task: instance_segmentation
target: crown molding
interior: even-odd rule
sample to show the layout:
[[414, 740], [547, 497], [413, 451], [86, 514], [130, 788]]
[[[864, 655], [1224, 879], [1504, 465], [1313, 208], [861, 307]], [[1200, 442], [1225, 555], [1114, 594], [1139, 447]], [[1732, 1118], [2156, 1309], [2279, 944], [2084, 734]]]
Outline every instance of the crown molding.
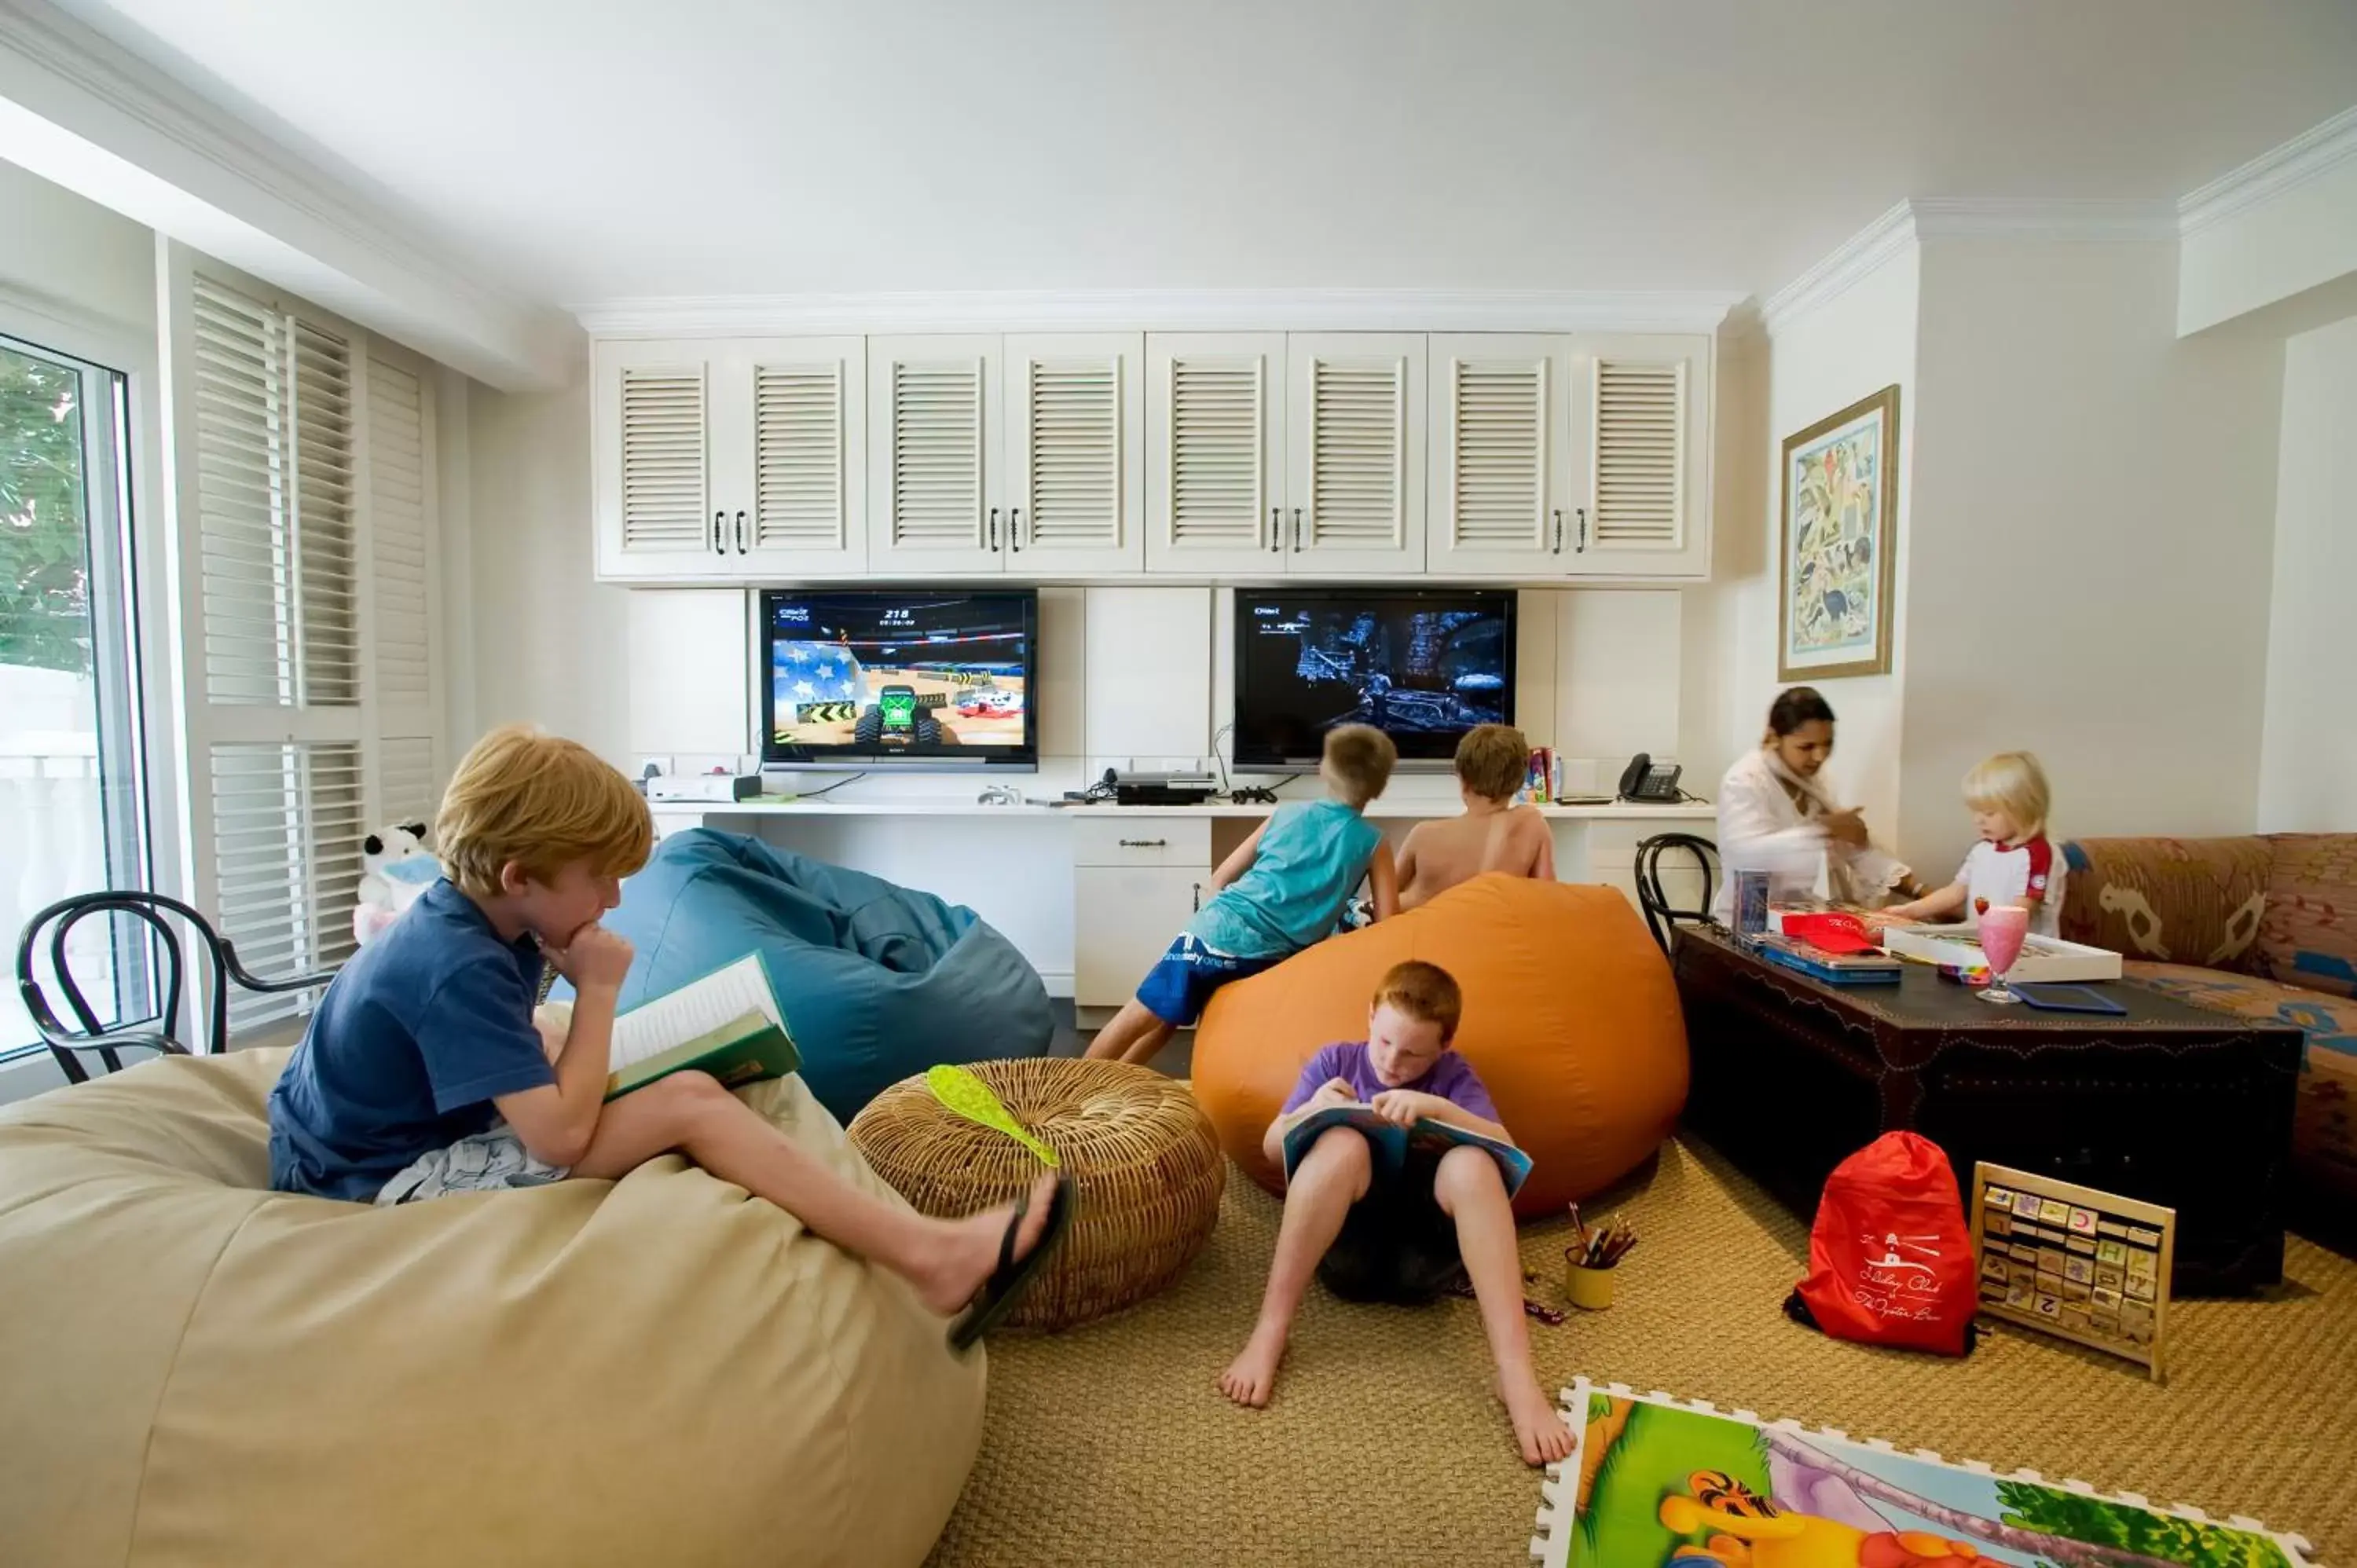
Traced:
[[146, 225], [498, 387], [563, 385], [580, 359], [578, 332], [562, 314], [484, 285], [466, 262], [416, 240], [414, 224], [371, 206], [335, 177], [281, 146], [136, 55], [43, 0], [0, 0], [0, 132], [12, 161]]
[[2175, 205], [2166, 200], [2101, 199], [2018, 199], [1932, 198], [1909, 200], [1918, 238], [1966, 237], [2017, 237], [2055, 241], [2162, 241], [2177, 237]]
[[2351, 107], [2181, 198], [2176, 205], [2179, 233], [2188, 236], [2331, 170], [2357, 156], [2357, 107]]
[[582, 327], [599, 338], [777, 336], [823, 333], [1122, 330], [1318, 330], [1714, 332], [1745, 296], [1735, 291], [1589, 291], [1298, 289], [1291, 290], [1036, 290], [623, 298], [569, 306]]
[[1917, 242], [1916, 223], [1911, 202], [1899, 201], [1763, 302], [1758, 313], [1760, 328], [1770, 336], [1833, 300]]

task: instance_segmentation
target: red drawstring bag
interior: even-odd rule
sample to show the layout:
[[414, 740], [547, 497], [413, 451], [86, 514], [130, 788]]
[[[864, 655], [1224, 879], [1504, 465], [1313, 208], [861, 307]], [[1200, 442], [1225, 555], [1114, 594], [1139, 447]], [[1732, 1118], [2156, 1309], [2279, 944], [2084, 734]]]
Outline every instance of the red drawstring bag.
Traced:
[[1827, 1179], [1812, 1232], [1809, 1273], [1786, 1303], [1787, 1313], [1835, 1337], [1958, 1355], [1969, 1352], [1977, 1305], [1975, 1255], [1954, 1176], [1945, 1155], [1936, 1144], [1914, 1133], [1895, 1131], [1845, 1159]]

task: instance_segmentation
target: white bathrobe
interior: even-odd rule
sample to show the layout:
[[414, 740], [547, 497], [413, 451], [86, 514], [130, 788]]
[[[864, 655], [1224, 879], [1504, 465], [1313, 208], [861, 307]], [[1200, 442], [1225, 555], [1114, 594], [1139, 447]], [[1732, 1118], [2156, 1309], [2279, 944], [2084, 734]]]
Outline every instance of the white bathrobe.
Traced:
[[1868, 903], [1908, 878], [1910, 868], [1871, 845], [1859, 850], [1834, 841], [1817, 819], [1841, 809], [1821, 779], [1801, 779], [1763, 746], [1740, 757], [1722, 779], [1717, 800], [1718, 853], [1725, 876], [1714, 905], [1714, 918], [1732, 923], [1734, 873], [1739, 869], [1769, 872], [1770, 900], [1812, 897], [1846, 903]]

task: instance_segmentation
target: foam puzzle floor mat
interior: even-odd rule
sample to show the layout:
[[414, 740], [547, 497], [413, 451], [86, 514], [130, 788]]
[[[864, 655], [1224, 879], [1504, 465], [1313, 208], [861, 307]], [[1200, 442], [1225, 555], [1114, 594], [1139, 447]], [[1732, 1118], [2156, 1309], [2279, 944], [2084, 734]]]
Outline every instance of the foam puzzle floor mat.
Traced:
[[1985, 1464], [1952, 1462], [1929, 1450], [1901, 1451], [1891, 1445], [1653, 1392], [1640, 1395], [1620, 1385], [1594, 1385], [1583, 1377], [1561, 1396], [1577, 1446], [1545, 1476], [1532, 1555], [1546, 1568], [1950, 1568], [1975, 1562], [2029, 1568], [2313, 1568], [2306, 1541], [2240, 1517], [2216, 1520], [2191, 1508], [2161, 1508], [2135, 1494], [2104, 1495], [2076, 1480], [2050, 1481], [2033, 1470], [1999, 1474]]

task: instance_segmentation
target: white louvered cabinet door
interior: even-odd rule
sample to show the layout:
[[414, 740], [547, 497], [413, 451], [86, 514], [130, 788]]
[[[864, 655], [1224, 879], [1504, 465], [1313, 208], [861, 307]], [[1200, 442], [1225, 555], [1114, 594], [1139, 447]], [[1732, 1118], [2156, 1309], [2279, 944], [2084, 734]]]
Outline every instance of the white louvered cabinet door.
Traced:
[[1288, 572], [1353, 575], [1421, 573], [1426, 562], [1426, 338], [1420, 334], [1292, 334], [1286, 342], [1288, 481], [1285, 517]]
[[1585, 423], [1572, 417], [1585, 395], [1570, 339], [1555, 335], [1437, 334], [1428, 338], [1430, 433], [1426, 567], [1434, 575], [1549, 577], [1567, 572], [1586, 484]]
[[1003, 572], [1010, 553], [1001, 460], [1003, 437], [1002, 341], [997, 336], [874, 337], [867, 339], [868, 563], [871, 571], [901, 575]]
[[710, 575], [723, 568], [723, 502], [712, 495], [709, 450], [713, 345], [699, 342], [622, 341], [597, 344], [594, 360], [593, 473], [598, 575], [615, 579], [672, 578]]
[[1588, 388], [1589, 499], [1586, 527], [1576, 533], [1569, 570], [1575, 576], [1702, 579], [1708, 575], [1711, 342], [1706, 337], [1631, 337], [1580, 338]]
[[1019, 334], [1006, 338], [1004, 366], [1006, 420], [1007, 568], [1025, 575], [1127, 573], [1144, 567], [1142, 334]]
[[1146, 343], [1146, 568], [1168, 575], [1276, 574], [1287, 570], [1284, 541], [1284, 384], [1286, 340], [1282, 334], [1148, 334]]
[[710, 506], [721, 519], [715, 570], [720, 575], [765, 580], [858, 573], [866, 564], [866, 349], [858, 337], [736, 340], [716, 346], [711, 369]]

